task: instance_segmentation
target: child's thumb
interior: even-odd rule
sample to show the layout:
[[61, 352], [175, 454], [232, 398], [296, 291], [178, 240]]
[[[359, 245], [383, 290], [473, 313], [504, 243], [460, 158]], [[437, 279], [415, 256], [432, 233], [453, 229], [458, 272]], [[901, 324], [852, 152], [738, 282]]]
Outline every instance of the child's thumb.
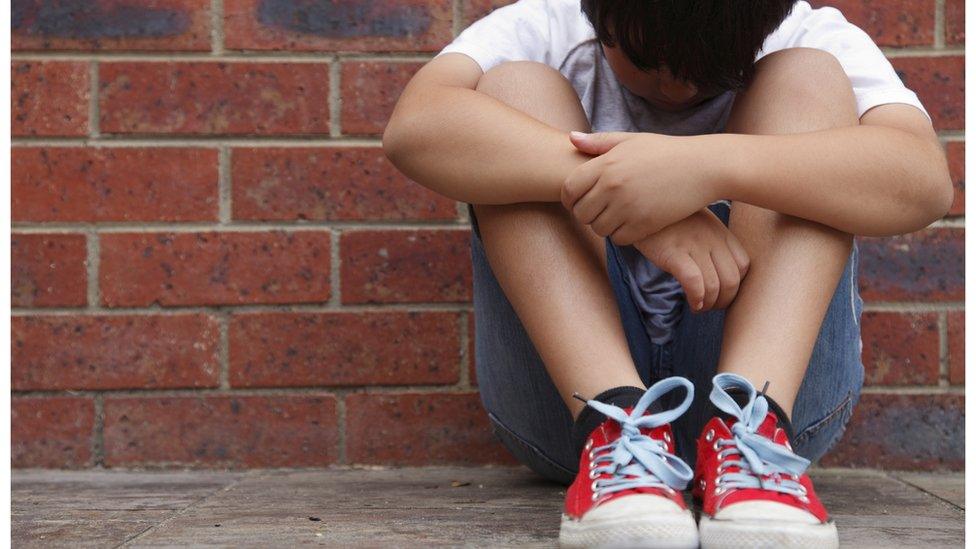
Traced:
[[571, 142], [581, 152], [592, 155], [600, 155], [607, 152], [626, 138], [627, 132], [612, 132], [586, 133], [574, 131], [570, 133]]

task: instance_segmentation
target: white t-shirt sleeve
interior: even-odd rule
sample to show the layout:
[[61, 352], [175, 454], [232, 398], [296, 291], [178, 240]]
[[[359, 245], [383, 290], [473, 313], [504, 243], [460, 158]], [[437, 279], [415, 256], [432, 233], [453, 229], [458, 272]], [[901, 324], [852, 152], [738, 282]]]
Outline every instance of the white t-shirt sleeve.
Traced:
[[453, 53], [465, 54], [475, 60], [485, 72], [502, 62], [513, 61], [534, 61], [557, 68], [572, 47], [593, 35], [592, 28], [581, 13], [579, 0], [518, 0], [520, 1], [496, 9], [488, 15], [472, 24], [438, 54]]
[[883, 53], [865, 32], [845, 19], [841, 12], [833, 8], [812, 9], [806, 1], [796, 3], [794, 10], [784, 23], [767, 39], [760, 56], [782, 49], [800, 47], [816, 48], [831, 53], [840, 63], [851, 81], [857, 103], [858, 117], [874, 107], [885, 104], [900, 103], [912, 105], [928, 115], [915, 93], [905, 86]]

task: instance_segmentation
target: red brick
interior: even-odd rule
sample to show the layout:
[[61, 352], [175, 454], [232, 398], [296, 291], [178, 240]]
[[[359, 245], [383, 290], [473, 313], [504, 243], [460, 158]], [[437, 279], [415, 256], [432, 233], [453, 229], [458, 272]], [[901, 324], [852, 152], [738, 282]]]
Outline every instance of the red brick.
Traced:
[[306, 467], [330, 465], [337, 461], [338, 429], [335, 397], [324, 394], [305, 395], [245, 396], [203, 396], [136, 398], [106, 398], [104, 405], [104, 440], [105, 462], [107, 466], [131, 466], [154, 465], [206, 467]]
[[951, 142], [946, 145], [946, 152], [949, 169], [954, 188], [954, 200], [948, 215], [964, 215], [965, 211], [965, 142]]
[[131, 134], [199, 134], [215, 135], [329, 134], [329, 67], [322, 63], [116, 62], [100, 65], [100, 87], [101, 131], [108, 133]]
[[936, 385], [939, 378], [939, 355], [940, 339], [938, 327], [938, 317], [936, 313], [866, 312], [862, 318], [862, 339], [864, 344], [862, 358], [866, 370], [865, 383], [872, 385]]
[[860, 288], [863, 298], [870, 301], [948, 301], [964, 299], [964, 231], [960, 229], [929, 229], [909, 234], [888, 238], [859, 238], [860, 252]]
[[452, 35], [452, 0], [400, 0], [381, 2], [368, 2], [343, 0], [326, 3], [322, 2], [283, 0], [228, 0], [225, 4], [224, 28], [226, 49], [236, 50], [347, 51], [436, 51], [448, 43]]
[[947, 44], [952, 45], [961, 45], [965, 43], [965, 0], [946, 0], [945, 9], [945, 39]]
[[865, 30], [879, 46], [895, 46], [932, 45], [934, 37], [935, 0], [814, 0], [810, 2], [814, 7], [829, 6], [838, 8], [848, 20]]
[[949, 380], [951, 384], [957, 385], [961, 385], [965, 384], [965, 314], [962, 310], [957, 312], [949, 312], [947, 316], [948, 346]]
[[964, 56], [938, 56], [936, 57], [909, 57], [893, 58], [891, 62], [906, 86], [916, 92], [932, 119], [935, 127], [940, 130], [960, 130], [964, 128], [965, 117], [964, 68]]
[[232, 156], [233, 215], [235, 219], [256, 220], [403, 220], [453, 219], [457, 217], [456, 202], [425, 189], [399, 173], [385, 158], [379, 147], [335, 148], [250, 148], [234, 149]]
[[16, 0], [12, 8], [12, 44], [14, 50], [115, 50], [139, 51], [156, 50], [185, 51], [204, 51], [210, 49], [210, 0], [141, 0], [136, 2], [121, 0]]
[[963, 470], [965, 464], [964, 403], [963, 394], [864, 394], [842, 440], [836, 448], [821, 460], [822, 465], [831, 466], [868, 467], [901, 470], [935, 470], [940, 469]]
[[351, 394], [346, 399], [346, 429], [347, 459], [352, 463], [404, 465], [512, 463], [512, 458], [492, 434], [486, 414], [482, 408], [477, 393], [423, 394]]
[[292, 313], [270, 313], [235, 315], [230, 326], [230, 385], [246, 387], [433, 384], [450, 384], [458, 382], [460, 355], [459, 313], [449, 312], [417, 312], [331, 313], [308, 314]]
[[11, 234], [11, 306], [16, 307], [74, 307], [83, 306], [87, 304], [86, 241], [85, 235], [69, 234]]
[[94, 148], [56, 147], [50, 148], [16, 147], [12, 149], [12, 208], [14, 221], [41, 222], [203, 221], [217, 219], [218, 203], [217, 153], [215, 149], [155, 148]]
[[94, 421], [94, 404], [90, 398], [61, 397], [14, 397], [11, 404], [11, 463], [13, 467], [68, 468], [89, 467], [93, 465], [92, 452]]
[[215, 318], [206, 315], [187, 315], [77, 316], [36, 316], [12, 318], [12, 361], [11, 382], [14, 390], [132, 389], [153, 388], [216, 387], [219, 383], [219, 362], [218, 351], [219, 329]]
[[361, 303], [374, 302], [391, 303], [468, 301], [471, 297], [471, 273], [469, 232], [457, 230], [366, 230], [346, 232], [340, 238], [341, 257], [342, 303]]
[[330, 235], [327, 231], [267, 232], [235, 232], [106, 234], [101, 237], [100, 285], [103, 304], [111, 307], [130, 306], [146, 306], [156, 303], [164, 306], [260, 303], [291, 303], [327, 301], [329, 297]]
[[403, 89], [422, 64], [417, 63], [365, 62], [348, 62], [342, 64], [341, 77], [342, 112], [341, 117], [342, 133], [349, 134], [379, 135], [383, 132], [396, 103]]
[[87, 135], [89, 128], [88, 112], [90, 92], [88, 63], [83, 62], [21, 61], [11, 63], [11, 135], [16, 136], [78, 136]]
[[496, 8], [513, 3], [514, 0], [462, 0], [463, 20], [463, 24], [465, 27], [487, 15]]

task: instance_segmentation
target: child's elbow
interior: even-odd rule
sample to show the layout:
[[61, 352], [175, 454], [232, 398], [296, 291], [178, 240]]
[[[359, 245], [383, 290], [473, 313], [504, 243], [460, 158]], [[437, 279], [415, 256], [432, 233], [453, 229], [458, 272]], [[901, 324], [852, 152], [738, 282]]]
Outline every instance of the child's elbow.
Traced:
[[399, 168], [403, 159], [408, 140], [405, 132], [402, 128], [402, 124], [398, 123], [395, 119], [391, 119], [385, 128], [382, 137], [382, 147], [385, 155], [390, 162], [395, 166]]
[[955, 193], [953, 184], [948, 171], [947, 167], [942, 166], [942, 169], [936, 170], [931, 179], [928, 188], [926, 206], [926, 211], [931, 223], [948, 215], [955, 200]]

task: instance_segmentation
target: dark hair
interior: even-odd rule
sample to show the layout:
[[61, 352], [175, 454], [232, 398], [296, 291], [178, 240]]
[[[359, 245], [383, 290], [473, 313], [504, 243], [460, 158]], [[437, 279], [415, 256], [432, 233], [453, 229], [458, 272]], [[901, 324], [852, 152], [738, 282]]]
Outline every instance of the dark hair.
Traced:
[[643, 70], [668, 68], [675, 77], [691, 82], [704, 90], [730, 90], [743, 88], [749, 81], [754, 71], [755, 58], [766, 37], [778, 27], [791, 11], [796, 0], [582, 0], [582, 10], [594, 27], [598, 40], [606, 46], [619, 48], [632, 63]]

